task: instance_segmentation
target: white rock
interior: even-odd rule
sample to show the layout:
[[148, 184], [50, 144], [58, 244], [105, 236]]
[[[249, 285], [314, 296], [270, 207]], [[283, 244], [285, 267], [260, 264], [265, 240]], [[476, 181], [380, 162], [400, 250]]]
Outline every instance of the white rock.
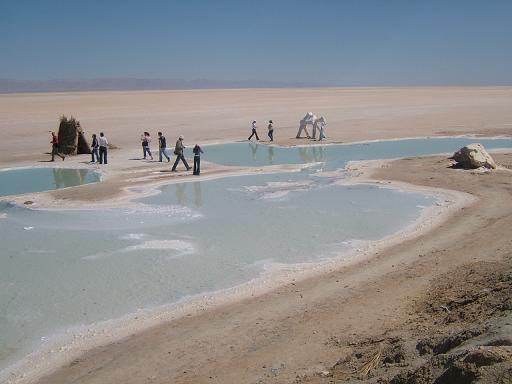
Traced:
[[492, 157], [488, 153], [482, 145], [478, 143], [474, 143], [463, 147], [452, 156], [452, 159], [466, 168], [477, 168], [484, 167], [490, 169], [496, 169], [496, 164]]

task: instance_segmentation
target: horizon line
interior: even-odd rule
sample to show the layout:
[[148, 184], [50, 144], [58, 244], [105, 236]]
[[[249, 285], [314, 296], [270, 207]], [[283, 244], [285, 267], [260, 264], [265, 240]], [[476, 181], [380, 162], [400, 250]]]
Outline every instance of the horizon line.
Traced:
[[379, 84], [330, 84], [304, 81], [254, 80], [223, 80], [204, 78], [199, 78], [191, 80], [166, 78], [107, 77], [99, 78], [51, 79], [40, 80], [34, 79], [12, 79], [0, 78], [0, 94], [29, 93], [56, 93], [89, 92], [143, 91], [201, 90], [244, 89], [288, 89], [321, 88], [397, 88], [466, 87], [510, 87], [512, 84], [482, 83], [465, 84], [417, 83], [403, 84], [399, 83]]

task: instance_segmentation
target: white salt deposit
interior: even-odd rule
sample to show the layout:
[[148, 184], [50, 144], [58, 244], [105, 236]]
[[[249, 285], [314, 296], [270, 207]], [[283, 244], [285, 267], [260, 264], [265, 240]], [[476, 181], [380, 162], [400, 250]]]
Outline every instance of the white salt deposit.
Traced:
[[[128, 208], [79, 211], [30, 209], [0, 204], [0, 241], [2, 245], [0, 256], [0, 312], [8, 314], [0, 323], [0, 350], [5, 351], [0, 369], [28, 354], [48, 335], [58, 334], [75, 325], [89, 325], [134, 313], [139, 309], [174, 303], [186, 298], [233, 287], [256, 278], [270, 266], [311, 266], [357, 246], [353, 239], [371, 241], [390, 236], [418, 219], [425, 207], [431, 207], [436, 201], [433, 197], [378, 188], [368, 185], [351, 186], [333, 185], [339, 174], [323, 177], [313, 168], [301, 172], [244, 176], [163, 186], [162, 191]], [[276, 164], [309, 163], [323, 160], [326, 173], [342, 168], [348, 160], [397, 157], [452, 151], [463, 144], [458, 140], [416, 140], [407, 141], [309, 148], [274, 148], [272, 161]], [[222, 164], [239, 162], [243, 165], [268, 165], [270, 152], [264, 147], [256, 150], [239, 144], [231, 146], [208, 147], [208, 160]], [[504, 140], [495, 146], [512, 146], [512, 140]]]

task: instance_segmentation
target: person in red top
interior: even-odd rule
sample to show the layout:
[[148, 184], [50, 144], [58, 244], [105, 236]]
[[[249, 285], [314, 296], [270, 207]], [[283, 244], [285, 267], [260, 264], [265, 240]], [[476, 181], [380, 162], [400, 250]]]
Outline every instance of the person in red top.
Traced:
[[52, 138], [51, 142], [52, 146], [52, 150], [51, 154], [52, 156], [51, 160], [53, 163], [54, 159], [55, 155], [56, 155], [62, 158], [63, 161], [65, 159], [65, 155], [60, 154], [59, 151], [59, 144], [57, 134], [56, 136], [55, 132], [51, 132]]

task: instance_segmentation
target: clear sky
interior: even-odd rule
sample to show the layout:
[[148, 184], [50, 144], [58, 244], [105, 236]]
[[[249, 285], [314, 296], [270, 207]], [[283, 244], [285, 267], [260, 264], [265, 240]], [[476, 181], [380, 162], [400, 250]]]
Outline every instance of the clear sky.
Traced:
[[444, 84], [479, 85], [512, 84], [512, 0], [422, 0], [352, 0], [272, 0], [206, 0], [160, 1], [102, 0], [0, 0], [0, 79], [45, 79], [137, 78], [248, 80], [306, 81], [336, 85], [435, 85]]

